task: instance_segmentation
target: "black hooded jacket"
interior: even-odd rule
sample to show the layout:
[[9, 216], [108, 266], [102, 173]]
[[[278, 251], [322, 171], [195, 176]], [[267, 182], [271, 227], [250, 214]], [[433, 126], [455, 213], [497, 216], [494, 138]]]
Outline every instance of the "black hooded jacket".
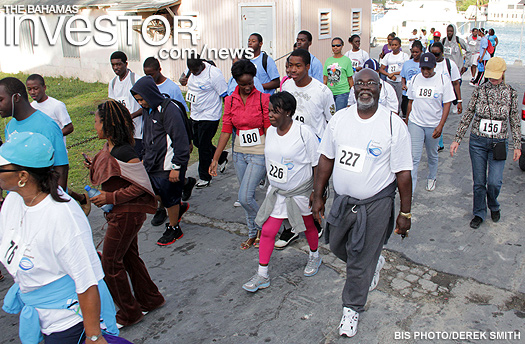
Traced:
[[143, 142], [144, 148], [143, 163], [148, 173], [167, 171], [172, 170], [172, 163], [186, 168], [189, 160], [190, 152], [190, 143], [183, 118], [183, 114], [176, 104], [169, 102], [164, 112], [161, 105], [165, 99], [160, 92], [152, 77], [146, 76], [139, 79], [131, 89], [131, 93], [140, 95], [147, 103], [149, 108], [143, 108]]

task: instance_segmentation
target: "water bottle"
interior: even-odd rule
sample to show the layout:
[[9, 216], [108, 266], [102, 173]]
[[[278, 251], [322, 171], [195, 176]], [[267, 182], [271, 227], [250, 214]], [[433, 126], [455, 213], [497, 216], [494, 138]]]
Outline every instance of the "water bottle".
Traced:
[[[92, 198], [102, 193], [98, 190], [94, 188], [92, 188], [88, 185], [86, 185], [84, 189], [87, 191], [89, 199], [90, 198]], [[101, 207], [100, 207], [103, 211], [107, 213], [111, 211], [113, 208], [113, 204], [106, 204]]]

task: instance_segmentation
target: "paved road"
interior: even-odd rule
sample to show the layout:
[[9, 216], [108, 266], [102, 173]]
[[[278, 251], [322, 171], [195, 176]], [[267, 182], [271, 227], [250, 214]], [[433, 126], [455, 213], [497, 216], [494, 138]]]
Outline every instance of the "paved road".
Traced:
[[[341, 313], [341, 292], [345, 278], [345, 267], [323, 244], [320, 249], [324, 262], [316, 276], [306, 278], [302, 273], [307, 256], [307, 244], [304, 236], [283, 251], [275, 251], [270, 265], [271, 287], [253, 294], [245, 292], [240, 286], [256, 272], [258, 254], [255, 249], [240, 251], [238, 246], [247, 234], [242, 208], [233, 208], [238, 186], [231, 164], [224, 174], [213, 180], [212, 187], [195, 191], [190, 201], [191, 207], [182, 224], [184, 238], [169, 247], [160, 247], [154, 245], [164, 229], [149, 225], [149, 218], [140, 234], [140, 248], [151, 275], [167, 299], [165, 307], [146, 316], [143, 322], [121, 331], [122, 336], [135, 343], [399, 343], [437, 342], [442, 343], [486, 342], [511, 343], [525, 342], [525, 264], [523, 220], [523, 196], [525, 192], [525, 175], [513, 161], [507, 162], [501, 196], [502, 218], [497, 225], [488, 220], [476, 231], [467, 226], [471, 218], [472, 188], [470, 161], [465, 140], [454, 159], [444, 152], [440, 156], [437, 190], [425, 192], [423, 182], [415, 190], [411, 236], [403, 241], [394, 236], [383, 252], [387, 259], [377, 290], [370, 293], [366, 311], [361, 316], [357, 335], [351, 339], [338, 337], [337, 328]], [[18, 324], [17, 317], [0, 312], [0, 343], [18, 342], [16, 335]], [[522, 94], [525, 89], [524, 68], [510, 67], [506, 79]], [[96, 244], [101, 240], [103, 219], [99, 210], [95, 208], [90, 216]], [[453, 339], [437, 340], [438, 331], [451, 333], [465, 331], [484, 340]], [[460, 117], [452, 113], [445, 129], [445, 141], [448, 149]], [[7, 278], [0, 285], [0, 298], [4, 295], [12, 281]], [[472, 88], [465, 83], [462, 89], [465, 100], [470, 98]], [[420, 180], [424, 180], [427, 164], [421, 163]], [[258, 189], [257, 200], [262, 201], [264, 192]], [[192, 166], [189, 175], [196, 175], [196, 166]], [[489, 340], [490, 336], [497, 336], [506, 340]]]

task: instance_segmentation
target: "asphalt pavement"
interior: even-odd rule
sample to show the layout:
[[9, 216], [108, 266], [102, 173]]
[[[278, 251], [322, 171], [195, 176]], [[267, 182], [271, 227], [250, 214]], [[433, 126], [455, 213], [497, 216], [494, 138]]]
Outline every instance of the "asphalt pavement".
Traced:
[[[436, 191], [425, 192], [426, 154], [422, 159], [419, 172], [420, 182], [414, 193], [412, 229], [407, 239], [393, 236], [383, 252], [386, 260], [377, 289], [369, 294], [366, 311], [361, 314], [357, 335], [351, 339], [339, 337], [337, 327], [342, 314], [341, 293], [345, 279], [345, 265], [332, 254], [325, 244], [319, 248], [324, 261], [316, 276], [304, 277], [303, 271], [307, 258], [308, 245], [303, 235], [283, 251], [274, 251], [270, 265], [271, 286], [256, 293], [247, 293], [240, 287], [257, 271], [258, 249], [239, 250], [240, 244], [247, 236], [244, 211], [232, 206], [237, 198], [238, 184], [232, 164], [205, 189], [193, 190], [189, 211], [183, 218], [184, 238], [169, 246], [160, 248], [155, 243], [165, 229], [151, 226], [149, 217], [139, 235], [141, 255], [151, 274], [167, 301], [165, 306], [149, 314], [137, 325], [122, 329], [121, 336], [137, 344], [148, 343], [368, 343], [525, 343], [525, 247], [524, 214], [525, 174], [509, 156], [505, 169], [503, 186], [500, 197], [502, 218], [495, 224], [488, 218], [477, 231], [470, 228], [472, 205], [472, 180], [467, 137], [461, 144], [457, 155], [453, 158], [447, 153], [461, 115], [451, 113], [444, 130], [446, 150], [440, 153]], [[18, 317], [0, 312], [0, 343], [17, 343]], [[525, 68], [509, 66], [506, 76], [507, 82], [516, 88], [521, 98], [525, 89]], [[104, 220], [100, 209], [94, 209], [89, 217], [96, 245], [102, 240]], [[471, 74], [467, 71], [462, 88], [465, 109], [473, 89], [467, 84]], [[0, 297], [4, 296], [12, 281], [9, 276], [0, 285]], [[263, 202], [264, 190], [257, 189], [257, 202]], [[197, 176], [196, 165], [192, 165], [187, 174]], [[378, 55], [378, 47], [370, 55]]]

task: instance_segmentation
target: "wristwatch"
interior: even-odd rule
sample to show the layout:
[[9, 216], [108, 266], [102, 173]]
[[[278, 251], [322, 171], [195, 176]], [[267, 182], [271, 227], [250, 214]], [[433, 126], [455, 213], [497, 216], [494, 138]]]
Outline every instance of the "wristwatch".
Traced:
[[399, 215], [400, 215], [408, 219], [411, 219], [412, 215], [411, 213], [404, 213], [400, 211]]
[[172, 164], [171, 167], [172, 170], [180, 170], [181, 166], [180, 165]]
[[91, 336], [86, 336], [90, 341], [95, 342], [102, 337], [102, 333], [97, 334], [99, 335]]

